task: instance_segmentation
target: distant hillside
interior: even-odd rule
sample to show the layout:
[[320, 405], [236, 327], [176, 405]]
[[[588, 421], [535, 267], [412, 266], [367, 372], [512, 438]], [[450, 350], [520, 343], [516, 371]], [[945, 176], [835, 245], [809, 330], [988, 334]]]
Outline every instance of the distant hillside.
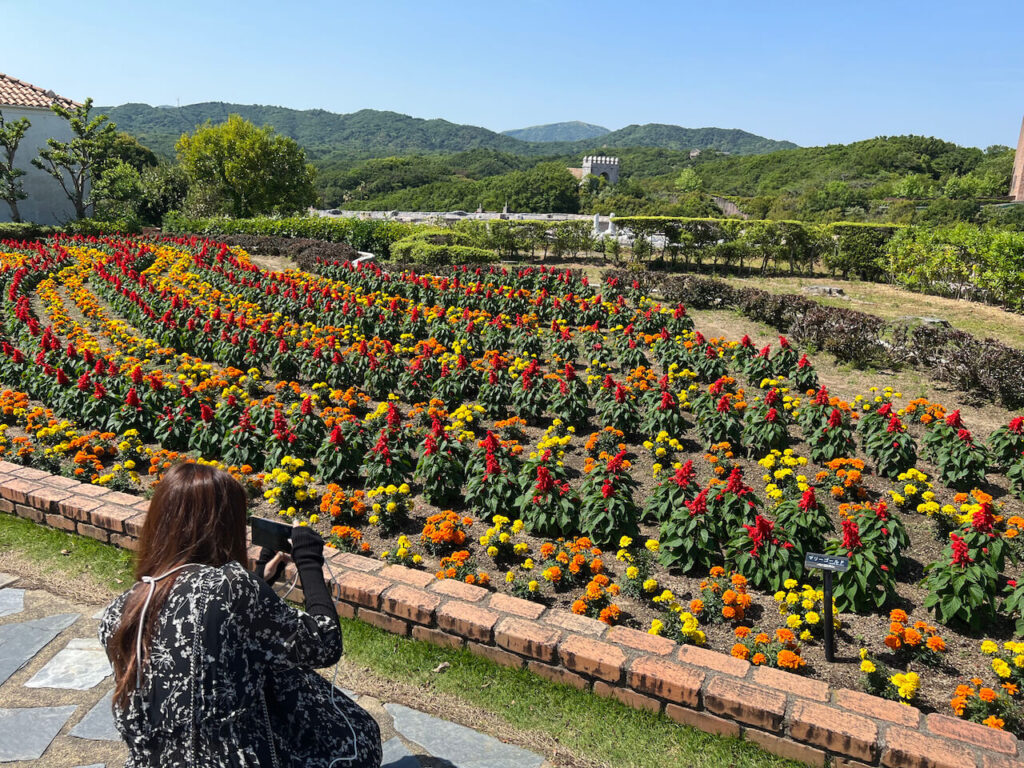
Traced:
[[597, 138], [610, 133], [609, 129], [600, 126], [579, 121], [570, 121], [534, 126], [518, 129], [503, 131], [502, 135], [529, 142], [572, 142], [587, 139]]
[[632, 126], [597, 137], [571, 141], [525, 141], [479, 127], [457, 124], [439, 119], [425, 120], [393, 112], [364, 110], [349, 114], [340, 114], [319, 110], [295, 110], [281, 107], [210, 102], [179, 107], [153, 107], [142, 103], [98, 108], [123, 130], [135, 136], [161, 156], [173, 157], [176, 139], [208, 120], [221, 123], [231, 114], [238, 114], [258, 125], [266, 124], [299, 142], [314, 162], [329, 158], [334, 162], [414, 154], [445, 154], [481, 149], [528, 156], [576, 155], [607, 148], [650, 147], [685, 150], [711, 148], [732, 154], [760, 153], [795, 147], [792, 143], [771, 140], [742, 131], [711, 128], [693, 129], [657, 124]]

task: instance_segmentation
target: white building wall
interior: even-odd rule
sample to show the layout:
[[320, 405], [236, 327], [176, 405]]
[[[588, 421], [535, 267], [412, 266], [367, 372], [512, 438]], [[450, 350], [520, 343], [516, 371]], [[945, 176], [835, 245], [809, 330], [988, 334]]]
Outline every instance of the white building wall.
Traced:
[[[67, 122], [47, 108], [0, 106], [5, 122], [10, 123], [24, 117], [30, 121], [31, 125], [21, 142], [15, 155], [15, 166], [25, 171], [25, 176], [18, 177], [28, 198], [18, 201], [18, 207], [22, 220], [44, 225], [63, 224], [76, 218], [74, 207], [55, 178], [32, 165], [31, 161], [47, 144], [47, 139], [54, 138], [60, 141], [68, 141], [72, 138], [70, 128]], [[0, 201], [0, 222], [12, 221], [10, 206], [4, 201]]]

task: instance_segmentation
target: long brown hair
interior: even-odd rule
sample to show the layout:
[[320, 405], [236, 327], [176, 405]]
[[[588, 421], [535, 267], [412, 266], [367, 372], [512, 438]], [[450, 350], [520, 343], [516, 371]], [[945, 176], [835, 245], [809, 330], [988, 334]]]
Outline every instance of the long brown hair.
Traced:
[[[206, 465], [184, 463], [172, 467], [157, 485], [140, 535], [135, 563], [135, 577], [158, 576], [180, 565], [194, 563], [218, 567], [230, 561], [245, 563], [247, 558], [245, 532], [247, 501], [244, 489], [230, 474]], [[137, 659], [135, 645], [140, 616], [148, 587], [135, 588], [125, 602], [120, 623], [110, 640], [107, 651], [114, 670], [115, 680], [114, 699], [119, 706], [125, 707], [135, 681], [137, 666], [145, 662], [161, 607], [175, 582], [178, 572], [156, 583], [143, 628], [142, 659]]]

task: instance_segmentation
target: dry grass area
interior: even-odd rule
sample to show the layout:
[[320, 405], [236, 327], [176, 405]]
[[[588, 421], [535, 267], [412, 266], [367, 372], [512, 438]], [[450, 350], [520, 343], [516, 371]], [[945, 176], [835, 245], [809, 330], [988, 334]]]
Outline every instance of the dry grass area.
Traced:
[[721, 278], [735, 287], [752, 287], [778, 294], [803, 294], [804, 288], [811, 286], [833, 286], [843, 289], [847, 298], [807, 296], [821, 304], [853, 309], [875, 315], [887, 320], [896, 320], [906, 317], [934, 317], [946, 320], [954, 327], [983, 338], [990, 337], [1016, 347], [1024, 347], [1024, 315], [1007, 312], [995, 306], [910, 292], [890, 285], [825, 277], [757, 278]]

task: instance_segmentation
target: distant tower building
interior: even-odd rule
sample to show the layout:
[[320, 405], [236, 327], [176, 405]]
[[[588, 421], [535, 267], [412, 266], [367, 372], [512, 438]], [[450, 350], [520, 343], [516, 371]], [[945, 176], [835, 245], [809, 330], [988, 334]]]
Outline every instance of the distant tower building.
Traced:
[[603, 177], [610, 184], [615, 185], [619, 178], [619, 159], [614, 157], [602, 156], [586, 156], [583, 160], [582, 170], [583, 176], [590, 175]]
[[1016, 202], [1024, 202], [1024, 123], [1023, 121], [1018, 146], [1016, 152], [1010, 194]]

